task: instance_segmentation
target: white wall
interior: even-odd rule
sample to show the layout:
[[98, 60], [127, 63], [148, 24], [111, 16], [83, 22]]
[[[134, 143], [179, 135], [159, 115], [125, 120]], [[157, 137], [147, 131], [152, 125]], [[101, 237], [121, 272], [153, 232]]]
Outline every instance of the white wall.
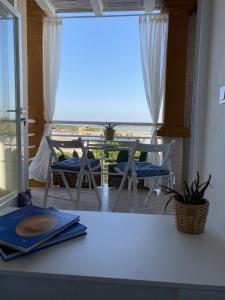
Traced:
[[211, 172], [212, 176], [212, 188], [207, 192], [207, 197], [210, 201], [210, 219], [220, 228], [224, 227], [224, 237], [225, 235], [225, 105], [219, 105], [219, 88], [225, 85], [225, 1], [223, 0], [199, 0], [199, 6], [200, 34], [197, 41], [199, 48], [197, 56], [199, 61], [196, 83], [197, 89], [194, 104], [196, 111], [194, 126], [192, 133], [193, 151], [192, 156], [193, 168], [192, 177], [198, 169], [205, 179]]

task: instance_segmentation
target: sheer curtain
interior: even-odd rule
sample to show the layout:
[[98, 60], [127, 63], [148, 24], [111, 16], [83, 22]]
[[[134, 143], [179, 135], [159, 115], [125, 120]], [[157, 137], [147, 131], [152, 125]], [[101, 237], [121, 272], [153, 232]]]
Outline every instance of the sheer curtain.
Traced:
[[46, 136], [50, 135], [55, 108], [56, 93], [58, 84], [60, 65], [61, 34], [62, 21], [61, 18], [56, 17], [52, 18], [45, 17], [43, 23], [43, 78], [44, 100], [44, 105], [45, 127], [41, 142], [37, 153], [34, 159], [30, 165], [29, 172], [30, 178], [34, 179], [38, 181], [45, 181], [46, 179], [48, 165], [49, 155], [49, 150], [48, 145], [46, 140]]
[[153, 9], [154, 11], [154, 9], [156, 5], [156, 0], [144, 0], [144, 6], [143, 4], [146, 13], [151, 12]]
[[[151, 143], [157, 143], [156, 133], [157, 127], [162, 101], [164, 97], [165, 87], [166, 54], [167, 46], [168, 22], [168, 14], [152, 14], [150, 15], [144, 15], [139, 17], [140, 42], [141, 46], [141, 54], [142, 66], [143, 78], [147, 102], [151, 119], [155, 126], [153, 131]], [[155, 163], [158, 163], [158, 159], [156, 155], [155, 158], [151, 157], [151, 161], [153, 159]]]

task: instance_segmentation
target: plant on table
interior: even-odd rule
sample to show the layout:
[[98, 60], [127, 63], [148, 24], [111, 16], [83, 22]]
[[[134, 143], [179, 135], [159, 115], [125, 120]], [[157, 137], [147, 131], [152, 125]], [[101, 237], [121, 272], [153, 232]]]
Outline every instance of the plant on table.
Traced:
[[118, 124], [114, 122], [115, 123], [107, 122], [103, 125], [105, 129], [114, 129], [115, 126], [118, 125]]
[[119, 124], [115, 123], [107, 122], [103, 125], [104, 127], [104, 135], [106, 140], [113, 140], [115, 132], [115, 131], [114, 127]]
[[184, 189], [182, 193], [179, 192], [171, 188], [166, 186], [161, 186], [166, 190], [166, 194], [170, 194], [170, 197], [166, 204], [165, 211], [171, 200], [175, 200], [175, 206], [176, 222], [178, 230], [188, 233], [201, 233], [204, 229], [208, 213], [209, 204], [208, 200], [204, 196], [206, 191], [209, 186], [211, 179], [211, 174], [206, 182], [200, 183], [200, 177], [199, 172], [197, 172], [197, 176], [195, 180], [191, 183], [190, 187], [187, 182], [188, 181], [184, 181]]

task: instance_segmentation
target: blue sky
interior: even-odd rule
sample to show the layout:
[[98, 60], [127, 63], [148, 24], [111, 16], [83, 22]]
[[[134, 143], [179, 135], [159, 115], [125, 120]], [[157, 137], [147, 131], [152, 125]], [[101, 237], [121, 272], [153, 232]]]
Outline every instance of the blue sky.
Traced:
[[113, 18], [95, 18], [73, 19], [64, 19], [62, 31], [62, 55], [60, 77], [56, 102], [55, 120], [101, 121], [150, 122], [150, 117], [146, 101], [142, 76], [138, 21], [138, 17], [117, 17]]
[[0, 99], [1, 111], [0, 109], [1, 116], [8, 117], [15, 119], [15, 113], [6, 113], [6, 110], [15, 109], [15, 79], [14, 56], [14, 50], [13, 27], [13, 19], [9, 18], [10, 19], [0, 19], [0, 44], [4, 45], [4, 47], [0, 47]]

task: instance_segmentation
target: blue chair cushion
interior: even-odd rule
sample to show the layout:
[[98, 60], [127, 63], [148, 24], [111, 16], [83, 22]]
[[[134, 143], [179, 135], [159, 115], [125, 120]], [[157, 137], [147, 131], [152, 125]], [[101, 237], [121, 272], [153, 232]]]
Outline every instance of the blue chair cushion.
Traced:
[[[138, 178], [144, 177], [159, 176], [164, 176], [169, 175], [169, 170], [165, 169], [162, 168], [156, 165], [152, 164], [148, 162], [135, 162], [135, 169]], [[117, 167], [120, 171], [125, 172], [128, 163], [127, 162], [123, 162], [118, 164], [117, 163]], [[130, 169], [128, 173], [129, 176], [133, 175], [132, 174], [132, 170]]]
[[[80, 170], [81, 165], [81, 161], [80, 159], [76, 157], [73, 157], [66, 160], [54, 163], [55, 164], [52, 164], [51, 168], [54, 169], [64, 170], [71, 171], [79, 172]], [[96, 159], [89, 159], [90, 164], [91, 168], [95, 168], [96, 167], [100, 164], [100, 160]], [[85, 166], [84, 169], [87, 170], [87, 166]]]

